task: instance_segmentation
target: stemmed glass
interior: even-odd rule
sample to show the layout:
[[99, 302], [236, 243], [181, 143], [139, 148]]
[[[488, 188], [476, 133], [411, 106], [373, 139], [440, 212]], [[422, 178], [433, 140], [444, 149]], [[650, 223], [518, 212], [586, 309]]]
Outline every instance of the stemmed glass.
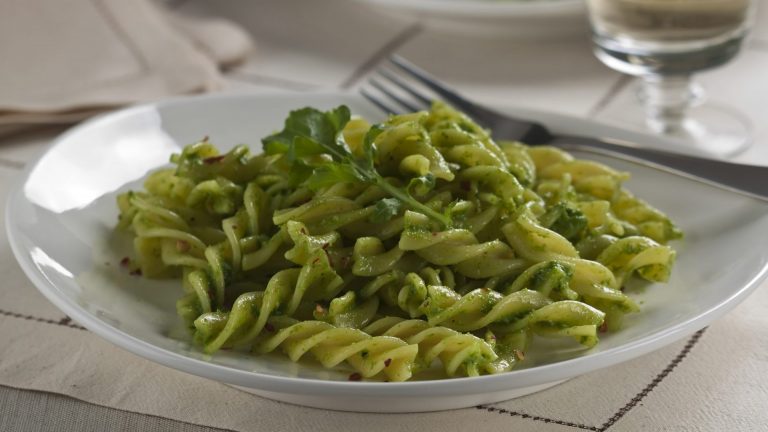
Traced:
[[645, 108], [645, 123], [653, 131], [667, 136], [716, 156], [732, 156], [745, 150], [751, 143], [751, 126], [748, 120], [735, 111], [704, 103], [704, 92], [691, 78], [693, 73], [723, 65], [732, 59], [739, 51], [754, 14], [757, 0], [587, 0], [597, 57], [610, 68], [642, 78], [638, 94]]

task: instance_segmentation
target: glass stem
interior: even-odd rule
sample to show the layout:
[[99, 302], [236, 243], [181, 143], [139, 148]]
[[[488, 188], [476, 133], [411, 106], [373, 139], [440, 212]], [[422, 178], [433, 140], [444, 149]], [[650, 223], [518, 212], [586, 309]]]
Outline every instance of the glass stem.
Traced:
[[702, 102], [703, 92], [701, 88], [692, 81], [690, 75], [647, 75], [642, 77], [642, 86], [640, 90], [640, 97], [646, 108], [646, 123], [654, 132], [666, 134], [679, 134], [684, 132], [684, 125], [688, 109]]

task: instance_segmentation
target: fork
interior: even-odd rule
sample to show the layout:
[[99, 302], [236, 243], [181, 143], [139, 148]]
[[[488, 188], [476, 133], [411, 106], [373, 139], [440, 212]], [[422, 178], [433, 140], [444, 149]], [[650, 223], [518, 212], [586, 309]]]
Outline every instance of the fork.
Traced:
[[[393, 55], [389, 60], [400, 70], [438, 95], [445, 101], [465, 113], [483, 127], [488, 128], [496, 139], [521, 141], [529, 145], [549, 145], [568, 150], [578, 150], [627, 160], [734, 192], [768, 202], [768, 167], [727, 162], [663, 150], [642, 147], [635, 143], [607, 138], [598, 138], [553, 133], [541, 123], [510, 117], [470, 101], [425, 71], [399, 56]], [[387, 82], [371, 77], [368, 82], [388, 99], [381, 98], [364, 88], [360, 90], [363, 97], [388, 114], [397, 114], [407, 111], [411, 112], [427, 109], [431, 106], [434, 98], [402, 77], [385, 69], [379, 69], [378, 74]], [[394, 92], [391, 87], [399, 90]]]

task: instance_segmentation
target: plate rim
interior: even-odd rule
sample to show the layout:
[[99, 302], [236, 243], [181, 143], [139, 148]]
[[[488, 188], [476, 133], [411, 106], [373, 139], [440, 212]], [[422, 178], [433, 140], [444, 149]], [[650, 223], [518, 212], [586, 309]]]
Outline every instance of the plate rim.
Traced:
[[[352, 382], [281, 376], [243, 370], [186, 356], [152, 344], [129, 334], [96, 317], [67, 297], [59, 294], [56, 284], [47, 279], [30, 258], [14, 228], [19, 226], [14, 209], [18, 203], [39, 207], [25, 198], [23, 188], [31, 173], [45, 156], [65, 138], [101, 122], [113, 120], [139, 110], [160, 109], [177, 104], [204, 103], [209, 100], [248, 99], [267, 97], [305, 98], [334, 96], [342, 98], [352, 97], [362, 102], [359, 96], [350, 92], [334, 91], [304, 93], [282, 92], [262, 92], [185, 96], [132, 106], [96, 116], [72, 127], [53, 139], [46, 149], [16, 177], [15, 183], [10, 187], [5, 206], [6, 232], [12, 252], [26, 276], [45, 297], [66, 314], [100, 337], [127, 351], [171, 368], [218, 381], [274, 392], [287, 393], [415, 397], [441, 395], [475, 394], [481, 392], [500, 391], [570, 378], [625, 362], [666, 346], [708, 325], [734, 308], [750, 295], [768, 276], [768, 263], [758, 270], [746, 284], [716, 305], [666, 329], [610, 349], [554, 363], [492, 375], [423, 381], [389, 382]], [[581, 123], [599, 124], [593, 120], [574, 116], [520, 108], [521, 111], [571, 119]], [[761, 205], [756, 199], [744, 197]]]

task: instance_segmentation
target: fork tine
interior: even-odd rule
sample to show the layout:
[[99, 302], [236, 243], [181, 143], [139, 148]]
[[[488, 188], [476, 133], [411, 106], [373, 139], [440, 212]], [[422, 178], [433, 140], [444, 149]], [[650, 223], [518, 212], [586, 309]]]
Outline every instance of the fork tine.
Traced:
[[408, 101], [399, 96], [387, 88], [377, 80], [371, 77], [368, 81], [371, 85], [377, 89], [383, 94], [388, 97], [395, 102], [404, 107], [408, 110], [412, 112], [419, 111], [420, 109], [419, 107]]
[[363, 88], [361, 88], [360, 92], [363, 97], [373, 104], [382, 111], [389, 115], [394, 115], [398, 114], [398, 110], [394, 109], [386, 103]]
[[385, 78], [412, 96], [420, 101], [424, 105], [428, 107], [432, 105], [432, 99], [433, 99], [418, 91], [411, 85], [401, 78], [385, 69], [377, 71]]
[[398, 55], [394, 54], [388, 59], [394, 64], [417, 80], [425, 85], [438, 94], [448, 102], [461, 107], [474, 105], [473, 103], [462, 97], [425, 71]]

